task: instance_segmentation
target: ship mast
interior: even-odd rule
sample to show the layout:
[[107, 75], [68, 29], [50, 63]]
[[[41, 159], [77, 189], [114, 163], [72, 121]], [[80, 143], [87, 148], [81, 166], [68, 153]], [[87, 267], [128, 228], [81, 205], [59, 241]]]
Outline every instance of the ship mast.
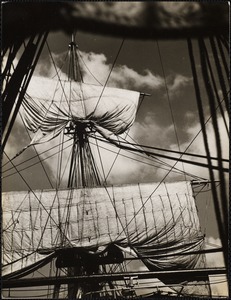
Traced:
[[[85, 123], [74, 121], [66, 129], [65, 135], [72, 135], [73, 139], [73, 143], [71, 153], [71, 159], [69, 172], [68, 185], [69, 188], [77, 188], [81, 187], [83, 188], [91, 186], [96, 186], [100, 185], [100, 179], [93, 156], [90, 145], [89, 146], [88, 131], [90, 130]], [[78, 46], [75, 42], [74, 34], [72, 34], [71, 42], [69, 45], [69, 59], [68, 76], [68, 80], [72, 80], [80, 83], [80, 86], [83, 82], [83, 78], [80, 67], [78, 54], [77, 53]], [[84, 107], [84, 101], [83, 104]]]
[[[100, 178], [94, 159], [89, 142], [88, 135], [89, 129], [86, 124], [77, 121], [73, 121], [65, 129], [65, 134], [72, 137], [73, 141], [71, 151], [71, 156], [67, 187], [71, 189], [74, 188], [85, 188], [100, 185]], [[78, 249], [70, 249], [69, 254], [73, 259], [65, 263], [65, 258], [66, 254], [65, 250], [57, 260], [56, 266], [59, 266], [60, 262], [64, 259], [64, 263], [61, 262], [61, 267], [67, 267], [67, 276], [70, 277], [87, 275], [91, 275], [99, 272], [99, 265], [90, 266], [87, 260]], [[80, 86], [83, 82], [83, 75], [82, 77], [77, 51], [78, 47], [75, 41], [74, 33], [72, 35], [71, 41], [69, 45], [69, 53], [68, 80], [72, 81], [80, 82]], [[76, 299], [78, 292], [85, 294], [87, 292], [95, 291], [99, 290], [99, 284], [86, 285], [85, 283], [79, 284], [77, 280], [76, 282], [68, 284], [68, 299]], [[57, 299], [59, 292], [59, 287], [58, 285], [54, 287], [54, 292], [53, 296]]]

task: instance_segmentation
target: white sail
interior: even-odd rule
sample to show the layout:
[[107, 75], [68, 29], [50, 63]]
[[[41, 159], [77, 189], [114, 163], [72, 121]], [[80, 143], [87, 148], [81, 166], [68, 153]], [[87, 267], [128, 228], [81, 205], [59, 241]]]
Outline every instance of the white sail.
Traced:
[[140, 93], [134, 91], [88, 84], [64, 80], [57, 82], [48, 78], [42, 77], [35, 77], [32, 84], [28, 87], [27, 94], [22, 104], [23, 110], [23, 117], [28, 129], [38, 133], [34, 139], [33, 143], [46, 141], [56, 136], [66, 127], [69, 122], [76, 122], [83, 123], [96, 130], [101, 129], [108, 134], [121, 134], [131, 126], [135, 119]]
[[[195, 266], [199, 258], [196, 254], [174, 257], [168, 256], [161, 258], [161, 254], [173, 254], [190, 251], [199, 251], [203, 245], [203, 237], [200, 232], [199, 222], [190, 182], [178, 182], [174, 183], [156, 183], [120, 186], [104, 188], [52, 190], [29, 192], [11, 192], [3, 194], [3, 275], [12, 273], [39, 261], [46, 251], [50, 254], [56, 250], [70, 247], [83, 248], [90, 251], [97, 248], [97, 254], [113, 243], [123, 248], [130, 246], [140, 258], [150, 256], [143, 261], [151, 270], [162, 269], [190, 268]], [[19, 259], [22, 263], [18, 263]]]

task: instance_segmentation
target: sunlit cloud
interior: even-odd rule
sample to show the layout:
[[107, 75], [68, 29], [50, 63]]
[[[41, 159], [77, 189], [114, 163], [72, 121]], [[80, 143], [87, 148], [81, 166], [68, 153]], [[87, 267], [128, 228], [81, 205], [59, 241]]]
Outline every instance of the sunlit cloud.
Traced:
[[[190, 152], [199, 154], [206, 155], [205, 149], [204, 146], [203, 136], [201, 132], [201, 128], [199, 124], [196, 125], [187, 129], [188, 134], [191, 140], [196, 136], [199, 131], [200, 133], [188, 149], [187, 151]], [[218, 121], [220, 140], [222, 152], [222, 157], [226, 159], [230, 158], [229, 157], [229, 139], [225, 126], [224, 121], [222, 117], [218, 117], [217, 121]], [[217, 157], [217, 151], [216, 140], [212, 123], [210, 121], [206, 126], [206, 130], [207, 134], [208, 142], [210, 152], [210, 156]], [[205, 177], [209, 177], [207, 168], [199, 168], [199, 170], [196, 166], [192, 166], [188, 167], [187, 165], [186, 169], [189, 170], [189, 169], [195, 173], [197, 168], [200, 172], [200, 176]], [[185, 142], [181, 147], [183, 151], [189, 146]], [[226, 121], [228, 121], [228, 114], [226, 114]], [[217, 163], [213, 161], [214, 166]]]
[[[206, 263], [207, 267], [224, 267], [224, 260], [223, 253], [221, 252], [216, 252], [214, 253], [210, 253], [206, 254]], [[208, 249], [213, 249], [217, 247], [218, 248], [222, 246], [220, 238], [215, 238], [211, 236], [210, 237], [206, 237], [205, 242], [205, 248]]]
[[[107, 58], [103, 53], [99, 54], [91, 52], [88, 53], [79, 51], [79, 60], [84, 82], [88, 83], [104, 85], [107, 80], [107, 85], [123, 88], [140, 90], [142, 92], [147, 89], [156, 90], [164, 87], [164, 80], [161, 76], [152, 73], [149, 69], [145, 69], [142, 73], [139, 73], [133, 69], [125, 65], [116, 65], [113, 67], [108, 63]], [[40, 62], [36, 67], [36, 75], [54, 77], [58, 71], [58, 73], [61, 79], [64, 74], [66, 76], [67, 67], [64, 67], [68, 59], [66, 53], [58, 54], [51, 53], [52, 58]], [[179, 93], [183, 87], [191, 83], [191, 79], [180, 74], [172, 74], [166, 78], [169, 92], [172, 95]], [[110, 78], [108, 79], [110, 73]], [[52, 63], [55, 62], [55, 65]]]
[[[228, 287], [226, 275], [213, 275], [209, 276], [211, 287], [212, 295], [215, 296], [228, 296]], [[217, 252], [213, 253], [207, 253], [206, 256], [206, 267], [213, 268], [220, 268], [225, 266], [224, 261], [223, 253], [221, 252]], [[205, 239], [205, 245], [206, 249], [212, 249], [216, 247], [218, 248], [222, 246], [221, 244], [221, 240], [219, 238], [215, 238], [210, 236]]]
[[163, 79], [159, 76], [154, 74], [149, 70], [144, 70], [142, 74], [139, 73], [133, 69], [128, 67], [125, 65], [115, 65], [113, 69], [112, 64], [108, 64], [106, 56], [103, 54], [96, 54], [91, 52], [89, 53], [81, 52], [81, 56], [82, 68], [84, 71], [84, 81], [91, 83], [97, 83], [96, 78], [101, 84], [105, 84], [110, 73], [110, 77], [108, 81], [108, 86], [113, 86], [130, 89], [134, 88], [138, 90], [148, 88], [155, 89], [161, 87], [163, 84]]
[[[117, 156], [113, 151], [117, 152], [120, 150], [112, 147], [114, 149], [106, 150], [101, 148], [102, 156], [104, 159], [104, 172], [109, 182], [122, 183], [129, 179], [132, 182], [148, 180], [161, 180], [167, 175], [168, 171], [161, 168], [157, 161], [151, 162], [145, 158], [138, 157], [136, 154], [125, 151], [119, 153], [131, 157], [118, 156], [113, 166], [113, 171], [107, 176], [113, 162]], [[129, 134], [134, 140], [141, 144], [154, 146], [168, 149], [179, 150], [176, 140], [173, 124], [169, 123], [164, 125], [161, 122], [161, 118], [157, 119], [157, 112], [159, 116], [161, 111], [148, 110], [141, 121], [136, 121], [130, 130]], [[108, 85], [124, 88], [140, 90], [144, 90], [147, 88], [158, 91], [164, 90], [164, 82], [163, 78], [147, 69], [140, 73], [125, 65], [115, 65], [111, 74]], [[82, 66], [84, 78], [84, 82], [98, 84], [97, 81], [104, 85], [112, 67], [108, 62], [106, 56], [102, 54], [80, 52], [80, 62]], [[56, 79], [61, 78], [65, 78], [66, 74], [64, 66], [68, 58], [65, 53], [59, 54], [52, 53], [52, 58], [41, 61], [36, 67], [35, 74]], [[168, 90], [172, 100], [192, 83], [192, 78], [181, 75], [171, 73], [166, 79]], [[187, 142], [181, 143], [180, 147], [182, 152], [186, 149], [189, 143], [200, 130], [199, 125], [194, 123], [186, 126], [182, 129]], [[194, 153], [205, 154], [203, 143], [202, 135], [200, 134], [187, 151]], [[207, 178], [208, 174], [207, 169], [184, 164], [185, 171]], [[13, 138], [7, 150], [13, 153], [17, 152], [13, 149], [17, 146], [17, 151], [23, 140], [23, 133], [17, 134], [13, 133]], [[211, 122], [207, 126], [207, 131], [209, 138], [209, 143], [211, 151], [211, 155], [216, 156], [216, 145]], [[223, 152], [223, 156], [227, 158], [229, 146], [227, 137], [221, 139]], [[57, 155], [47, 161], [54, 174], [58, 173], [53, 169], [57, 164]], [[227, 135], [221, 118], [218, 118], [220, 129], [220, 134], [223, 138]], [[63, 158], [68, 160], [70, 149], [64, 151]], [[44, 144], [37, 147], [42, 154], [47, 146]], [[167, 176], [173, 180], [180, 177], [174, 173]], [[99, 162], [98, 154], [96, 149], [94, 149], [96, 160]], [[174, 161], [166, 160], [170, 166], [174, 166]], [[189, 111], [187, 117], [193, 118], [193, 112]], [[52, 147], [58, 140], [51, 142], [49, 146]], [[178, 162], [177, 167], [182, 169], [182, 164]], [[109, 147], [101, 143], [100, 147]], [[30, 84], [33, 88], [33, 77]], [[25, 139], [25, 146], [29, 141]], [[16, 142], [18, 137], [21, 143]], [[49, 151], [44, 156], [49, 156]], [[141, 162], [147, 162], [146, 166]], [[169, 166], [164, 168], [169, 170]], [[64, 178], [67, 178], [66, 172]], [[53, 65], [53, 60], [56, 65]], [[162, 112], [164, 118], [164, 112]]]
[[179, 94], [182, 90], [185, 87], [192, 83], [192, 78], [187, 77], [180, 74], [176, 74], [174, 75], [168, 76], [167, 81], [167, 85], [169, 94], [171, 98], [171, 100], [174, 96]]

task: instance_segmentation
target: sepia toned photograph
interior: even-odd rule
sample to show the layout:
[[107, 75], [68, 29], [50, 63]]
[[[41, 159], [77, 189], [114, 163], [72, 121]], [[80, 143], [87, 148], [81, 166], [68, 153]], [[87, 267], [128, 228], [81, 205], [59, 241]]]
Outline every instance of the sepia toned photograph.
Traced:
[[229, 1], [26, 1], [5, 1], [1, 3], [1, 39], [2, 111], [1, 118], [2, 140], [1, 182], [2, 186], [1, 258], [1, 298], [6, 299], [190, 299], [229, 299], [229, 231], [229, 107], [230, 95], [229, 74], [230, 70], [229, 51]]

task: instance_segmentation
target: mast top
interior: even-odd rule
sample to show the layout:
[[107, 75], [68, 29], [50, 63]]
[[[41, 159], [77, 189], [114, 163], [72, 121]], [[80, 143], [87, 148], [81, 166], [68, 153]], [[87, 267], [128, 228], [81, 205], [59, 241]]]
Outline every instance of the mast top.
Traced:
[[71, 42], [69, 44], [69, 48], [73, 49], [74, 48], [78, 48], [78, 46], [75, 39], [75, 35], [76, 34], [72, 33], [71, 38]]

